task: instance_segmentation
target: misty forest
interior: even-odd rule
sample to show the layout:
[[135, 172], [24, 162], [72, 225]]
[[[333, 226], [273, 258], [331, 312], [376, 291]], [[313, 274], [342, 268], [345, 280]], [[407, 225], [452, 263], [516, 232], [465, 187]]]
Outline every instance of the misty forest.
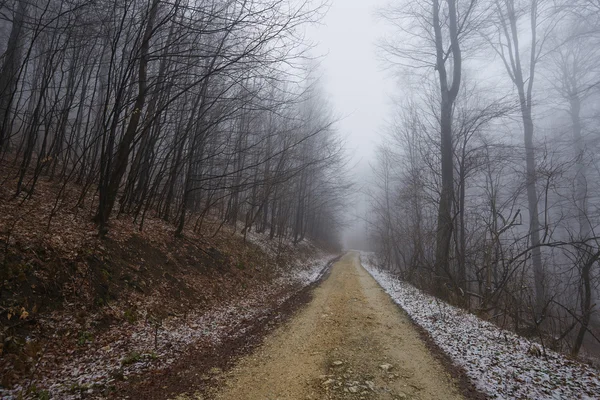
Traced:
[[[599, 399], [600, 393], [600, 3], [596, 0], [329, 0], [0, 0], [0, 399]], [[372, 94], [386, 98], [382, 106]]]

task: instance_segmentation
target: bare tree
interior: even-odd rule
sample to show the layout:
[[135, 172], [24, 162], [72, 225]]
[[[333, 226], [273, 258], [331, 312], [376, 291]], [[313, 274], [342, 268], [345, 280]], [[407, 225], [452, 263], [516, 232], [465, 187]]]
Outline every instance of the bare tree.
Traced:
[[122, 2], [98, 2], [44, 0], [29, 8], [30, 2], [1, 3], [3, 15], [11, 16], [11, 38], [2, 57], [0, 83], [1, 131], [0, 158], [18, 173], [3, 177], [4, 182], [15, 183], [13, 201], [27, 201], [34, 195], [41, 180], [54, 180], [60, 187], [47, 223], [48, 229], [68, 190], [80, 190], [76, 207], [95, 209], [94, 218], [101, 236], [109, 235], [111, 219], [129, 215], [141, 230], [147, 217], [155, 215], [175, 224], [175, 235], [184, 235], [186, 229], [212, 229], [215, 233], [227, 222], [236, 228], [242, 221], [244, 234], [256, 226], [256, 221], [261, 221], [260, 229], [280, 238], [293, 237], [297, 243], [308, 236], [334, 241], [342, 219], [340, 205], [348, 187], [343, 172], [343, 146], [334, 128], [334, 122], [306, 64], [311, 46], [299, 32], [322, 16], [324, 7], [321, 3], [272, 0], [249, 2], [244, 0], [165, 3], [157, 0], [129, 0]]
[[[535, 301], [535, 313], [538, 320], [543, 319], [546, 302], [544, 267], [542, 261], [537, 186], [537, 176], [535, 155], [533, 109], [534, 105], [533, 94], [536, 77], [536, 69], [553, 25], [543, 12], [547, 11], [540, 7], [540, 0], [494, 0], [493, 4], [495, 12], [495, 24], [493, 32], [485, 35], [488, 41], [503, 63], [507, 73], [517, 91], [523, 127], [526, 168], [526, 182], [530, 224], [529, 232], [532, 249], [532, 260], [536, 292]], [[524, 47], [521, 41], [526, 36], [529, 40], [529, 45]], [[527, 35], [523, 34], [521, 27], [524, 22], [527, 26]]]
[[453, 142], [453, 116], [454, 106], [458, 96], [461, 84], [463, 55], [463, 47], [477, 22], [479, 16], [477, 11], [478, 1], [474, 0], [463, 3], [452, 0], [433, 0], [428, 2], [411, 5], [404, 5], [386, 14], [388, 19], [407, 37], [403, 38], [403, 44], [388, 42], [383, 45], [390, 61], [404, 65], [412, 65], [417, 68], [432, 68], [436, 73], [436, 82], [439, 93], [439, 104], [438, 119], [439, 123], [441, 187], [438, 209], [436, 243], [436, 261], [435, 265], [437, 288], [437, 292], [443, 295], [450, 272], [450, 256], [454, 223], [453, 212], [453, 204], [455, 196]]

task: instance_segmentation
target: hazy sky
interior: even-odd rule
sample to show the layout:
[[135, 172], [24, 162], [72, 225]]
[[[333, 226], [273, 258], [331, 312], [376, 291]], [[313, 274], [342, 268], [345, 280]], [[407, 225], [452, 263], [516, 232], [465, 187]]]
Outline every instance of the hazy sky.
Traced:
[[[318, 44], [314, 53], [324, 56], [321, 60], [321, 71], [323, 75], [323, 85], [337, 116], [341, 118], [337, 128], [347, 141], [347, 147], [356, 167], [350, 172], [359, 185], [364, 182], [369, 172], [369, 162], [373, 161], [373, 154], [386, 118], [390, 116], [389, 107], [391, 90], [394, 90], [394, 81], [383, 69], [383, 65], [377, 57], [376, 45], [383, 32], [383, 22], [374, 14], [385, 2], [380, 0], [331, 0], [331, 6], [321, 25], [313, 28], [308, 35]], [[364, 201], [353, 201], [353, 208], [350, 212], [364, 215], [365, 210]], [[364, 224], [356, 223], [354, 228], [345, 233], [346, 238], [364, 231]]]
[[323, 84], [336, 114], [342, 118], [338, 125], [340, 132], [347, 138], [349, 151], [355, 154], [355, 161], [362, 160], [361, 169], [371, 156], [385, 118], [389, 115], [387, 111], [391, 79], [387, 77], [376, 54], [376, 43], [382, 34], [382, 22], [375, 17], [375, 12], [384, 2], [380, 0], [371, 1], [365, 0], [331, 0], [331, 7], [321, 25], [311, 29], [310, 36], [318, 43], [315, 53], [324, 56], [321, 60], [321, 71], [323, 75]]

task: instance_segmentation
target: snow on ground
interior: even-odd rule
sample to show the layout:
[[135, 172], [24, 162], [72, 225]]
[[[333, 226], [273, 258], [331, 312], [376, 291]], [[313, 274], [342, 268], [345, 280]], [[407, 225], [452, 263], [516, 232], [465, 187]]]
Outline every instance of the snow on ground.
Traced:
[[305, 261], [298, 259], [295, 260], [292, 266], [288, 269], [287, 273], [278, 278], [277, 282], [281, 284], [295, 284], [299, 283], [306, 286], [320, 279], [325, 271], [324, 267], [332, 259], [332, 255], [319, 249], [312, 243], [310, 239], [305, 239], [301, 242], [296, 244], [290, 239], [278, 240], [275, 245], [273, 241], [268, 239], [268, 235], [260, 234], [250, 231], [245, 234], [248, 241], [260, 247], [262, 251], [274, 257], [277, 257], [277, 251], [284, 249], [294, 249], [299, 252], [310, 250], [313, 255], [312, 259]]
[[504, 330], [465, 311], [447, 304], [390, 275], [387, 271], [380, 271], [372, 261], [372, 256], [367, 253], [361, 253], [362, 264], [366, 269], [399, 306], [405, 310], [414, 322], [426, 330], [438, 346], [449, 355], [455, 364], [461, 366], [478, 389], [492, 398], [513, 399], [600, 399], [600, 376], [597, 370], [552, 351], [547, 351], [547, 357], [535, 355], [529, 350], [538, 345], [509, 331]]
[[294, 284], [299, 283], [303, 286], [306, 286], [320, 279], [326, 271], [324, 267], [331, 261], [332, 255], [324, 254], [312, 260], [310, 260], [302, 265], [296, 265], [289, 273], [282, 276], [277, 280], [281, 284]]
[[[221, 341], [227, 338], [236, 338], [244, 335], [249, 321], [257, 321], [267, 317], [272, 310], [267, 299], [277, 298], [276, 304], [280, 305], [302, 288], [311, 284], [321, 277], [333, 256], [318, 251], [311, 259], [305, 262], [298, 261], [272, 284], [265, 286], [243, 300], [215, 307], [204, 313], [193, 312], [185, 316], [172, 317], [162, 322], [140, 321], [132, 325], [123, 324], [114, 326], [101, 338], [95, 338], [85, 345], [85, 351], [66, 350], [61, 359], [42, 358], [40, 363], [51, 367], [53, 372], [50, 376], [40, 377], [28, 382], [22, 387], [16, 387], [10, 390], [0, 388], [0, 398], [10, 400], [19, 398], [19, 393], [31, 387], [46, 390], [54, 398], [69, 400], [99, 393], [117, 379], [121, 379], [140, 374], [150, 369], [161, 369], [173, 363], [185, 352], [199, 342], [208, 342], [212, 346], [218, 346]], [[60, 320], [56, 322], [63, 328], [69, 321]]]

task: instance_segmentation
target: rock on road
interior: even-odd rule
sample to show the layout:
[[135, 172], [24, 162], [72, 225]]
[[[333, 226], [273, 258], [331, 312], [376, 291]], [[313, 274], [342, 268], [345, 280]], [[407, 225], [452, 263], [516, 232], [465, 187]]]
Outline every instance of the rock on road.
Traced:
[[256, 352], [242, 359], [226, 378], [226, 383], [213, 395], [217, 399], [279, 400], [291, 399], [462, 399], [455, 383], [442, 366], [429, 352], [409, 320], [361, 266], [358, 253], [350, 252], [333, 265], [330, 276], [314, 292], [314, 299], [284, 326], [270, 335]]

